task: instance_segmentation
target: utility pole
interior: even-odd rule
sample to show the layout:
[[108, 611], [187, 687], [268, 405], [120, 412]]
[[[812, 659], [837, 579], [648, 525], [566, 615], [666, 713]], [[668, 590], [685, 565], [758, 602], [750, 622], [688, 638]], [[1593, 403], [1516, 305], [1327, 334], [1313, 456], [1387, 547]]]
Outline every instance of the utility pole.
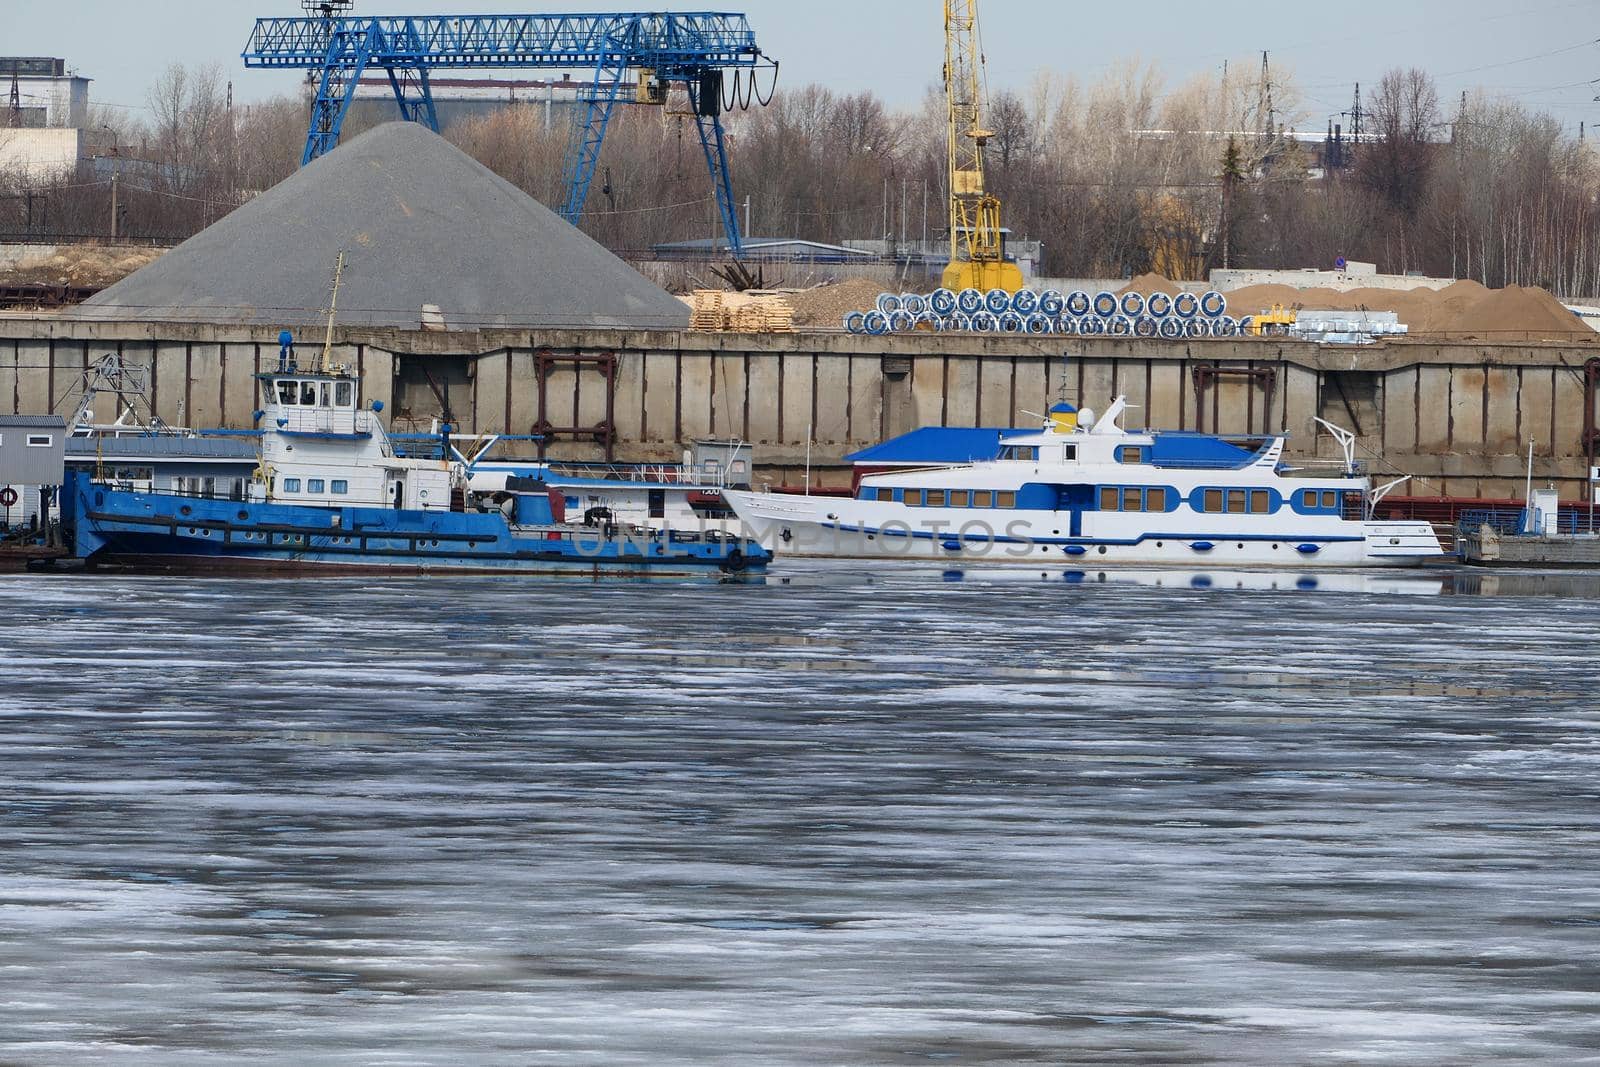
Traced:
[[1276, 127], [1275, 109], [1272, 94], [1272, 86], [1268, 51], [1262, 51], [1262, 67], [1261, 86], [1262, 98], [1261, 109], [1264, 125], [1264, 133], [1269, 140], [1273, 137]]
[[118, 226], [119, 173], [113, 172], [110, 185], [111, 191], [111, 203], [110, 236], [114, 241], [118, 236]]
[[234, 86], [231, 80], [227, 84], [226, 106], [227, 124], [227, 167], [228, 189], [230, 201], [237, 198], [238, 173], [237, 132], [234, 107]]
[[925, 178], [922, 183], [923, 200], [922, 211], [922, 235], [923, 253], [927, 254], [928, 232], [928, 184]]
[[8, 115], [8, 125], [12, 128], [20, 128], [22, 124], [19, 75], [17, 70], [13, 69], [11, 82]]
[[900, 217], [899, 232], [902, 236], [902, 241], [909, 228], [907, 224], [907, 196], [908, 186], [907, 179], [902, 177], [901, 181], [902, 191], [902, 197]]

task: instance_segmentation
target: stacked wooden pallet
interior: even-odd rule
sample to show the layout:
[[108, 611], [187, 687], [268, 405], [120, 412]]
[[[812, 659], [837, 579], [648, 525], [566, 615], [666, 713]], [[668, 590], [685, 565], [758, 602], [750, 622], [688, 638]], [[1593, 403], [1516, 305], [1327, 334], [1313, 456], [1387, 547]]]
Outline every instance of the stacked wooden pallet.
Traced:
[[698, 331], [756, 333], [794, 332], [794, 307], [785, 297], [768, 293], [727, 293], [716, 290], [695, 290], [691, 297], [691, 330]]
[[732, 310], [729, 316], [730, 329], [737, 332], [752, 333], [793, 332], [794, 311], [787, 301], [780, 297], [766, 297], [753, 300]]
[[697, 290], [692, 293], [690, 327], [691, 331], [719, 331], [724, 329], [725, 311], [724, 293], [719, 290]]

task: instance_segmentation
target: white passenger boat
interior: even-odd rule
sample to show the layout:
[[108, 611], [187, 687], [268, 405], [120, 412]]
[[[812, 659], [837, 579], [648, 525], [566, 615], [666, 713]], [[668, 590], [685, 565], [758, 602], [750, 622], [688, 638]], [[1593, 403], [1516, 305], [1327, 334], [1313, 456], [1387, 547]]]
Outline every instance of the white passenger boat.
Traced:
[[1249, 448], [1214, 435], [1186, 432], [1126, 431], [1119, 424], [1127, 405], [1120, 396], [1102, 417], [1057, 403], [1040, 431], [1003, 436], [998, 458], [962, 464], [907, 468], [864, 476], [852, 498], [727, 491], [724, 496], [754, 537], [779, 554], [804, 557], [928, 559], [1032, 564], [1062, 558], [1098, 565], [1288, 567], [1407, 566], [1445, 557], [1440, 540], [1428, 521], [1374, 521], [1371, 508], [1396, 482], [1375, 490], [1354, 462], [1352, 434], [1329, 426], [1345, 448], [1345, 463], [1334, 477], [1290, 469], [1283, 461], [1284, 437], [1268, 437]]

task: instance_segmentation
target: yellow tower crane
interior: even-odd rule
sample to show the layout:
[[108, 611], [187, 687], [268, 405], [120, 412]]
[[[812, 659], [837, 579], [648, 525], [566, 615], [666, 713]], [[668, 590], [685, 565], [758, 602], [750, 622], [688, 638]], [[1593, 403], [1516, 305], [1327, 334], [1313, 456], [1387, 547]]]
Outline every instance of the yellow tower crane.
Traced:
[[1019, 266], [1005, 259], [1000, 200], [986, 192], [984, 177], [984, 149], [993, 133], [982, 126], [983, 97], [982, 58], [978, 39], [977, 0], [945, 0], [946, 52], [944, 78], [948, 111], [948, 164], [951, 258], [943, 276], [944, 287], [954, 290], [999, 288], [1014, 293], [1025, 284]]

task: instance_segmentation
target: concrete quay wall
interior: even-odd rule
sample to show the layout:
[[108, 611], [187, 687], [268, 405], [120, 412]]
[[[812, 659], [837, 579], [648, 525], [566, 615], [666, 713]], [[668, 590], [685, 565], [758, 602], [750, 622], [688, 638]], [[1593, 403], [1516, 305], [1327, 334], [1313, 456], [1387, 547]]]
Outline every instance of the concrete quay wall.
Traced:
[[[1133, 407], [1124, 425], [1240, 433], [1289, 432], [1291, 458], [1337, 457], [1333, 440], [1312, 421], [1318, 416], [1354, 430], [1376, 478], [1390, 472], [1416, 475], [1408, 495], [1519, 496], [1530, 440], [1536, 480], [1556, 482], [1566, 500], [1583, 497], [1590, 455], [1585, 424], [1586, 362], [1600, 356], [1600, 346], [1541, 343], [1449, 344], [1399, 341], [1350, 350], [1262, 339], [1178, 342], [1104, 338], [927, 336], [874, 338], [831, 333], [756, 335], [612, 331], [417, 332], [336, 330], [334, 358], [361, 370], [366, 398], [382, 400], [396, 430], [424, 429], [448, 407], [460, 434], [533, 433], [541, 422], [557, 428], [597, 427], [611, 417], [618, 459], [670, 460], [696, 437], [738, 436], [756, 443], [757, 459], [775, 479], [793, 478], [805, 462], [809, 435], [814, 472], [828, 482], [844, 479], [843, 455], [918, 426], [1029, 425], [1058, 395], [1100, 411], [1121, 392]], [[44, 316], [0, 318], [0, 413], [72, 412], [85, 366], [110, 351], [149, 371], [149, 403], [170, 424], [248, 428], [259, 405], [255, 372], [276, 365], [276, 330], [232, 326], [77, 322]], [[599, 458], [594, 436], [554, 438], [552, 456]], [[309, 336], [299, 348], [303, 359], [319, 347]]]

